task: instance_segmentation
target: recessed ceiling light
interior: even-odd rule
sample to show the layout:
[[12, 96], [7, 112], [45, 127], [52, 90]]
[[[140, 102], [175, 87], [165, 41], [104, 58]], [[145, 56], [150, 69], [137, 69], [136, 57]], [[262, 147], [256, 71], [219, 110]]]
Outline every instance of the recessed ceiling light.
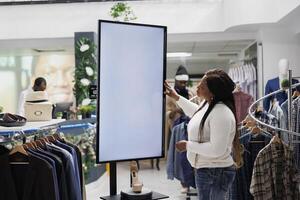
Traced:
[[188, 57], [192, 56], [192, 53], [184, 52], [174, 52], [172, 53], [167, 53], [167, 57]]

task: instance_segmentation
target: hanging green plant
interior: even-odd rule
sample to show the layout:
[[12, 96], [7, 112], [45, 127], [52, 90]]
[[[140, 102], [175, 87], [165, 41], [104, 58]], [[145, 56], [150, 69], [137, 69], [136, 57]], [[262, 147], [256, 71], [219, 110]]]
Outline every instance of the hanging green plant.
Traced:
[[110, 14], [114, 20], [119, 21], [121, 17], [125, 17], [123, 19], [123, 21], [129, 21], [137, 19], [137, 18], [134, 13], [130, 6], [127, 4], [129, 3], [119, 2], [112, 6], [112, 7], [110, 11]]
[[75, 70], [75, 75], [74, 94], [76, 98], [77, 105], [81, 105], [83, 101], [86, 102], [90, 102], [89, 99], [89, 88], [90, 84], [94, 83], [97, 77], [97, 73], [96, 71], [97, 67], [96, 58], [95, 51], [96, 53], [96, 46], [94, 42], [89, 39], [85, 37], [82, 37], [76, 42], [75, 47], [75, 51], [76, 59], [78, 59], [78, 65]]

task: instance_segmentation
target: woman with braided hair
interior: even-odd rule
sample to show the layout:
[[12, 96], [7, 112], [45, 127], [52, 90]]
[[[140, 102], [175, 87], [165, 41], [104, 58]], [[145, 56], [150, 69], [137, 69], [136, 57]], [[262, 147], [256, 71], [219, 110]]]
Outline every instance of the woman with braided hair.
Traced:
[[182, 151], [187, 151], [187, 157], [190, 163], [195, 169], [195, 177], [198, 193], [199, 200], [221, 200], [225, 199], [234, 180], [236, 172], [236, 167], [241, 166], [241, 148], [239, 142], [236, 123], [235, 110], [235, 106], [232, 92], [235, 88], [235, 84], [225, 72], [221, 70], [216, 69], [208, 71], [202, 79], [197, 87], [197, 95], [205, 100], [203, 104], [199, 106], [193, 103], [177, 94], [178, 93], [165, 82], [166, 94], [177, 101], [177, 103], [191, 119], [188, 125], [188, 141], [183, 140], [178, 142], [176, 145], [177, 150]]

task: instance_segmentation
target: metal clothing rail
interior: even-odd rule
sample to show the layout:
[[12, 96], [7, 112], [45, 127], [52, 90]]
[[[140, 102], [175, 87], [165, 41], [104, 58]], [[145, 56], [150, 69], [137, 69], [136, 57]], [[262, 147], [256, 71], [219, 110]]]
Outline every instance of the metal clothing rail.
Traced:
[[[277, 131], [279, 131], [290, 134], [296, 136], [300, 136], [300, 133], [299, 133], [289, 130], [279, 128], [265, 123], [256, 118], [255, 117], [253, 113], [251, 112], [260, 101], [265, 99], [278, 93], [285, 91], [285, 89], [280, 89], [278, 90], [273, 92], [260, 98], [250, 105], [248, 112], [249, 116], [259, 124], [261, 125]], [[291, 88], [296, 88], [294, 87], [300, 86], [300, 83], [295, 84], [291, 85]], [[289, 112], [289, 117], [290, 115], [290, 110]], [[290, 96], [289, 99], [291, 99]]]
[[62, 122], [62, 120], [53, 120], [50, 122], [36, 123], [32, 123], [35, 125], [30, 124], [24, 127], [1, 127], [0, 138], [0, 144], [7, 143], [9, 143], [21, 140], [24, 138], [33, 136], [37, 136], [46, 135], [53, 131], [54, 131], [58, 130], [60, 126], [58, 122]]

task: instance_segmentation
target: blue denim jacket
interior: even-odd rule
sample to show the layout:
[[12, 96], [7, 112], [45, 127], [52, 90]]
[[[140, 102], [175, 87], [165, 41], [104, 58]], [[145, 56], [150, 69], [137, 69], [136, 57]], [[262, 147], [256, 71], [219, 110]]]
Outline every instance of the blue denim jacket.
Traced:
[[175, 146], [176, 142], [180, 141], [181, 140], [187, 140], [187, 133], [186, 128], [187, 122], [182, 122], [182, 123], [176, 126], [172, 129], [172, 134], [171, 136], [169, 150], [168, 149], [167, 165], [166, 170], [167, 168], [167, 178], [172, 180], [175, 178], [179, 180], [183, 184], [186, 186], [190, 186], [195, 188], [195, 180], [194, 173], [193, 169], [187, 159], [186, 152], [180, 152], [176, 151]]

